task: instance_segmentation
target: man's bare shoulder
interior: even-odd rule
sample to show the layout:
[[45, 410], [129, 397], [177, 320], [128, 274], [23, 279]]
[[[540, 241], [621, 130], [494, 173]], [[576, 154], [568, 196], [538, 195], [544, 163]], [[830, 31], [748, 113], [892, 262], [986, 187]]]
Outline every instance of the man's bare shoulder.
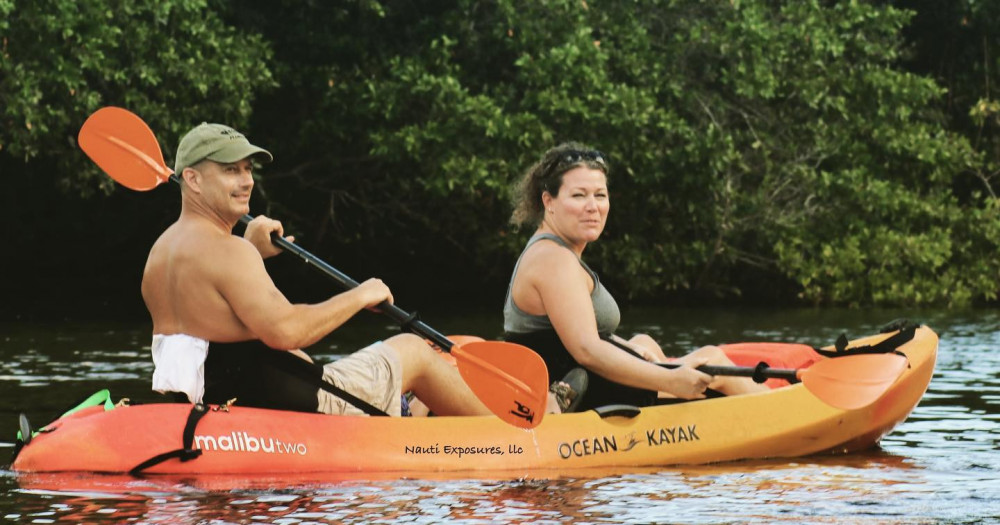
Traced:
[[260, 260], [259, 252], [251, 243], [240, 237], [205, 226], [195, 221], [178, 221], [165, 230], [153, 245], [150, 254], [148, 264], [169, 261], [173, 264], [179, 264], [188, 269], [197, 268], [220, 272], [224, 275], [230, 268], [239, 268]]
[[262, 258], [256, 248], [244, 238], [232, 234], [228, 235], [210, 236], [188, 239], [191, 244], [188, 250], [189, 254], [197, 258], [207, 267], [219, 273], [223, 276], [239, 273], [241, 269], [263, 265]]

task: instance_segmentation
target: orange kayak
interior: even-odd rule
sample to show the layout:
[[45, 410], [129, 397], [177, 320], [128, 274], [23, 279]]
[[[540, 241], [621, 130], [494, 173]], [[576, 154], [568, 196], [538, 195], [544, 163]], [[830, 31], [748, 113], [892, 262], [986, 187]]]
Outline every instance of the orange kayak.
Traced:
[[[939, 338], [930, 328], [920, 326], [896, 351], [905, 357], [905, 367], [871, 403], [859, 408], [839, 408], [818, 397], [805, 380], [794, 384], [770, 379], [768, 392], [641, 408], [618, 406], [578, 413], [546, 416], [540, 425], [530, 430], [516, 429], [494, 416], [468, 417], [400, 417], [335, 416], [256, 409], [234, 406], [225, 411], [213, 406], [194, 417], [192, 405], [167, 403], [130, 406], [92, 406], [64, 416], [43, 428], [18, 451], [11, 469], [23, 472], [81, 471], [118, 473], [211, 474], [357, 473], [415, 475], [435, 472], [568, 470], [582, 468], [647, 467], [848, 452], [870, 448], [910, 414], [924, 393], [932, 376]], [[822, 357], [806, 345], [783, 343], [744, 343], [722, 347], [738, 364], [752, 366], [763, 359], [773, 366], [800, 368], [853, 357]], [[824, 397], [866, 388], [864, 384], [849, 381], [825, 386]], [[848, 348], [877, 344], [893, 334], [880, 334], [849, 342]]]

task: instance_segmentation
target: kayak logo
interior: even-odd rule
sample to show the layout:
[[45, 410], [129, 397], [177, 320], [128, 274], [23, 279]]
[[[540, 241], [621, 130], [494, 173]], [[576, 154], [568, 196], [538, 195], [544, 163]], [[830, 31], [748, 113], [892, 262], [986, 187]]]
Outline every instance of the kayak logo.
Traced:
[[514, 399], [514, 403], [517, 405], [516, 409], [510, 411], [510, 414], [523, 419], [528, 423], [532, 423], [534, 419], [535, 415], [534, 411], [530, 410], [532, 409], [526, 405], [522, 404], [518, 401]]
[[[563, 442], [558, 445], [557, 450], [562, 459], [568, 459], [572, 457], [581, 457], [619, 452], [628, 452], [642, 443], [634, 431], [623, 435], [623, 444], [619, 446], [619, 441], [615, 435], [601, 435], [578, 439], [571, 442]], [[658, 428], [645, 431], [646, 445], [652, 447], [701, 440], [697, 432], [697, 424]]]
[[[558, 453], [562, 459], [568, 459], [571, 457], [580, 457], [616, 452], [620, 449], [615, 435], [605, 435], [581, 439], [576, 440], [572, 442], [563, 442], [558, 445]], [[630, 442], [628, 450], [635, 446]], [[635, 436], [627, 436], [633, 439]]]
[[647, 444], [651, 447], [690, 441], [700, 441], [700, 437], [697, 433], [696, 425], [666, 427], [646, 431]]
[[194, 447], [206, 451], [246, 452], [276, 454], [295, 454], [305, 456], [308, 452], [306, 445], [301, 443], [286, 442], [272, 437], [252, 436], [245, 432], [232, 432], [231, 434], [214, 436], [198, 435], [194, 436]]

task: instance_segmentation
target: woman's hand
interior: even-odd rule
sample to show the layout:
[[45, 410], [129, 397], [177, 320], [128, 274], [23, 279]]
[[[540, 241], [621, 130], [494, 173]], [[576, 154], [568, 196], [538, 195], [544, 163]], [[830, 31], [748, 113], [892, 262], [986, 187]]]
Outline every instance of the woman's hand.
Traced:
[[678, 368], [671, 370], [671, 380], [670, 387], [663, 390], [683, 399], [704, 399], [706, 390], [712, 381], [713, 377], [697, 370], [695, 368], [707, 363], [707, 359], [684, 364]]

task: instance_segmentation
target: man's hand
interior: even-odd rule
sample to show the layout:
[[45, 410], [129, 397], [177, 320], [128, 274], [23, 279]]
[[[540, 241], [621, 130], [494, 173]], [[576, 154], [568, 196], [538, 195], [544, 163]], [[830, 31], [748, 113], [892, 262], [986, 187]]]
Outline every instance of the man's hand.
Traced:
[[387, 285], [384, 284], [381, 279], [372, 278], [365, 281], [352, 291], [362, 297], [362, 302], [366, 305], [363, 307], [373, 311], [378, 311], [377, 305], [384, 301], [393, 304], [393, 297]]
[[[244, 233], [244, 238], [252, 243], [264, 259], [277, 255], [283, 251], [271, 242], [271, 236], [272, 232], [280, 236], [283, 236], [283, 227], [280, 222], [261, 215], [250, 221]], [[294, 236], [288, 236], [284, 238], [290, 242], [294, 242]]]

